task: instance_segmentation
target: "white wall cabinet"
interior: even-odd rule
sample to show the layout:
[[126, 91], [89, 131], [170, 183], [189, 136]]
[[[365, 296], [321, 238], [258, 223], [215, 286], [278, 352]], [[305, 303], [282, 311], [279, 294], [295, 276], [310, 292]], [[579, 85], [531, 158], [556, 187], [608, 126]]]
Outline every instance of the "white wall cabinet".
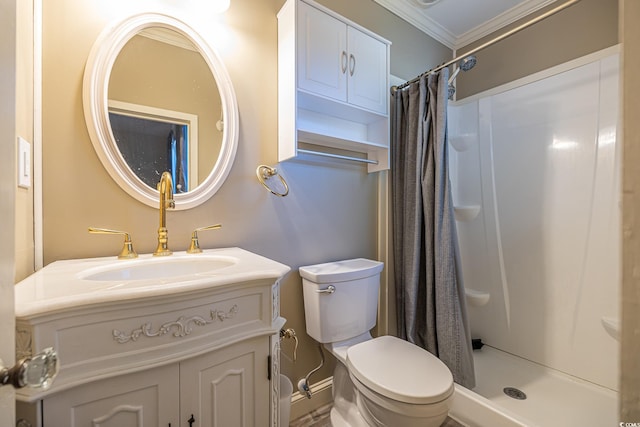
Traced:
[[288, 0], [278, 14], [279, 38], [279, 161], [298, 156], [299, 142], [365, 154], [364, 158], [370, 160], [369, 171], [386, 170], [389, 166], [388, 152], [389, 136], [389, 42], [326, 8], [310, 0]]
[[368, 34], [304, 2], [300, 2], [298, 10], [297, 53], [298, 79], [298, 89], [331, 98], [383, 114], [387, 114], [387, 44], [379, 39]]

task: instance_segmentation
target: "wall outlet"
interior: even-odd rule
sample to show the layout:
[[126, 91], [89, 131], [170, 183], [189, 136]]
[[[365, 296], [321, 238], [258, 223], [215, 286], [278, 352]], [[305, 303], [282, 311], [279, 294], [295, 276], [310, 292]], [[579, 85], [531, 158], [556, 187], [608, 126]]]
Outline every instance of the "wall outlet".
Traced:
[[18, 136], [18, 186], [22, 188], [31, 188], [31, 154], [30, 143], [23, 138]]

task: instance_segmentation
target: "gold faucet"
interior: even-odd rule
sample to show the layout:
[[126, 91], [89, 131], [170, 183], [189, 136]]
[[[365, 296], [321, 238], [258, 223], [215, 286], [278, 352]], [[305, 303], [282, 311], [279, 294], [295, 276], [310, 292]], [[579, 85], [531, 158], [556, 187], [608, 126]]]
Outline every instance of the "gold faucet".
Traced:
[[120, 234], [124, 235], [125, 239], [123, 248], [119, 255], [118, 254], [118, 259], [129, 259], [138, 257], [138, 255], [133, 248], [133, 246], [130, 234], [124, 231], [93, 227], [88, 228], [89, 233], [102, 234]]
[[159, 194], [159, 217], [158, 240], [158, 245], [156, 251], [152, 254], [155, 256], [162, 256], [171, 255], [172, 251], [168, 247], [168, 231], [166, 227], [166, 208], [175, 208], [175, 203], [173, 197], [173, 185], [171, 175], [170, 173], [165, 171], [162, 175], [157, 187]]

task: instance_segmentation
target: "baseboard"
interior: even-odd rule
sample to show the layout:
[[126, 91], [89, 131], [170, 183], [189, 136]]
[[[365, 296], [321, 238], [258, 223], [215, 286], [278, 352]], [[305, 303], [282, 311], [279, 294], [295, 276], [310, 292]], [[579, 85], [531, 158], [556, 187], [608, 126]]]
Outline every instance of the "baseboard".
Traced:
[[[292, 400], [290, 418], [291, 421], [295, 420], [331, 402], [332, 402], [332, 376], [310, 385], [310, 389], [313, 397], [309, 399], [298, 391], [292, 394]], [[294, 389], [296, 386], [294, 383]]]

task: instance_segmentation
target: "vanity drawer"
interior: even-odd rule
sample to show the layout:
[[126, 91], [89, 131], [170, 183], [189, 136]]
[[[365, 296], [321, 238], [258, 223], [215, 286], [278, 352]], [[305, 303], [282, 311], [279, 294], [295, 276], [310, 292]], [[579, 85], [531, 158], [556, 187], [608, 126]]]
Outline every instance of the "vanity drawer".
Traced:
[[64, 317], [28, 326], [19, 322], [18, 329], [32, 352], [51, 346], [57, 350], [60, 363], [60, 372], [55, 383], [56, 389], [65, 388], [127, 372], [133, 372], [178, 361], [221, 348], [251, 337], [273, 335], [273, 282], [268, 285], [251, 285], [225, 292], [216, 293], [204, 292], [120, 303], [112, 307], [102, 306], [90, 314], [86, 308], [82, 313], [69, 313]]

